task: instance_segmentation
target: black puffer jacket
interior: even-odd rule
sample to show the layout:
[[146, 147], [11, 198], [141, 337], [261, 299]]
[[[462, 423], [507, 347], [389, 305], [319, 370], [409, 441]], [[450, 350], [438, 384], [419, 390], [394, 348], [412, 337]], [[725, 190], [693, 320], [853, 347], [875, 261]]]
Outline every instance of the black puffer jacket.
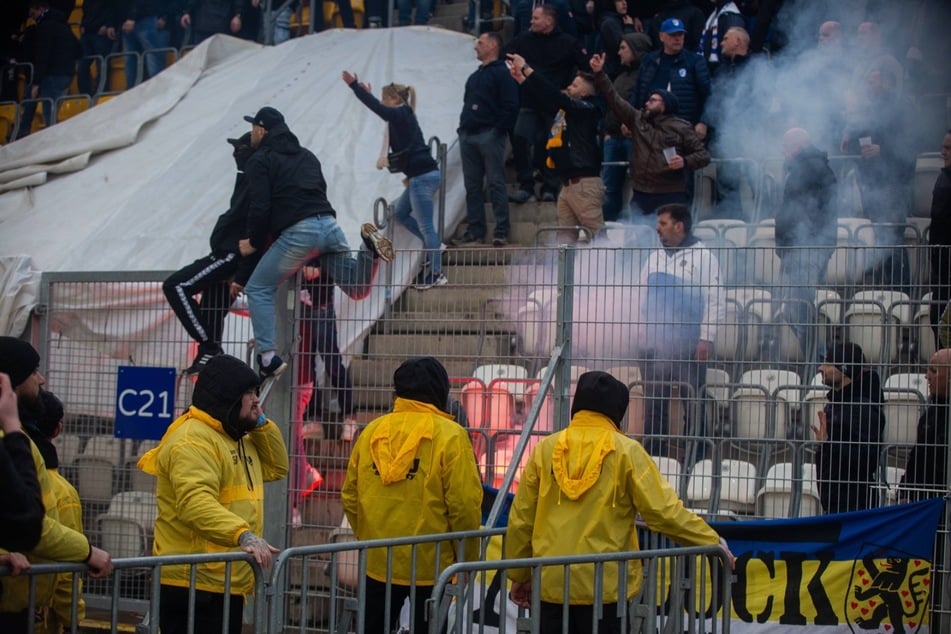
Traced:
[[[703, 120], [706, 102], [711, 93], [711, 78], [706, 61], [699, 55], [684, 48], [673, 60], [668, 83], [670, 90], [677, 98], [680, 105], [679, 116], [693, 124]], [[660, 66], [662, 51], [652, 51], [641, 60], [641, 68], [631, 104], [638, 108], [646, 101]]]
[[327, 185], [323, 176], [320, 163], [314, 154], [302, 147], [294, 134], [283, 124], [279, 124], [267, 133], [258, 148], [248, 161], [246, 171], [250, 199], [247, 236], [254, 247], [260, 249], [266, 246], [269, 236], [276, 240], [283, 230], [306, 218], [324, 215], [336, 215], [327, 197]]
[[[549, 156], [554, 163], [554, 171], [563, 179], [598, 176], [600, 172], [602, 152], [599, 145], [598, 128], [603, 114], [593, 97], [582, 100], [572, 98], [554, 87], [542, 75], [532, 72], [522, 85], [530, 96], [538, 102], [546, 104], [544, 111], [556, 117], [559, 110], [564, 112], [564, 125], [560, 147], [552, 147], [549, 151]], [[557, 118], [554, 125], [559, 125]]]
[[847, 512], [869, 508], [870, 483], [875, 480], [880, 449], [879, 445], [885, 421], [882, 405], [883, 397], [880, 381], [875, 371], [857, 372], [848, 385], [839, 390], [830, 390], [828, 397], [829, 402], [824, 409], [827, 421], [828, 440], [820, 444], [816, 456], [818, 488], [823, 506], [827, 513]]
[[836, 213], [834, 207], [836, 191], [836, 178], [829, 165], [826, 153], [810, 145], [805, 148], [796, 156], [787, 162], [785, 168], [787, 173], [782, 204], [776, 215], [775, 238], [778, 247], [802, 246], [834, 246], [836, 242]]

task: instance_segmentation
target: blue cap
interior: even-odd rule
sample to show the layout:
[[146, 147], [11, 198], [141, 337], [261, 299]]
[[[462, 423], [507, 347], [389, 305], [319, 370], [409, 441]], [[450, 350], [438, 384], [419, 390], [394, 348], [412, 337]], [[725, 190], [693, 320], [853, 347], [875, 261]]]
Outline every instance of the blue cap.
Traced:
[[664, 20], [660, 28], [660, 32], [669, 34], [673, 33], [684, 32], [686, 31], [684, 24], [681, 19], [673, 18], [669, 18]]

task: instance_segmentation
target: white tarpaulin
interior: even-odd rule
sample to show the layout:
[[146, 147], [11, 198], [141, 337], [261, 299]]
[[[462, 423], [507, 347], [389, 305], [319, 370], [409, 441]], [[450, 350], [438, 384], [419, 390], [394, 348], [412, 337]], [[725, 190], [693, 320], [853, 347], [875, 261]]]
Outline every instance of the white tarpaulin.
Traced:
[[[359, 103], [339, 75], [348, 68], [375, 89], [392, 81], [416, 87], [417, 112], [425, 137], [437, 136], [450, 147], [447, 171], [446, 227], [454, 227], [463, 213], [464, 194], [455, 137], [466, 78], [477, 66], [470, 36], [428, 27], [352, 31], [336, 30], [292, 40], [278, 47], [266, 47], [224, 36], [211, 38], [151, 80], [69, 120], [0, 149], [0, 325], [2, 334], [20, 334], [37, 295], [39, 272], [174, 270], [209, 252], [208, 237], [217, 216], [226, 210], [234, 179], [234, 164], [226, 138], [239, 136], [250, 128], [242, 117], [268, 104], [282, 111], [293, 133], [319, 157], [339, 222], [354, 250], [360, 245], [359, 224], [372, 218], [372, 202], [381, 196], [392, 202], [402, 191], [401, 177], [375, 170], [385, 123]], [[378, 284], [356, 313], [353, 303], [338, 297], [341, 347], [349, 348], [383, 311], [384, 291]], [[399, 254], [393, 266], [400, 291], [415, 275], [419, 251]], [[117, 359], [136, 352], [122, 332], [108, 333], [100, 351]], [[396, 248], [420, 249], [419, 241], [397, 226]], [[56, 324], [61, 331], [88, 327], [64, 315]], [[154, 298], [139, 298], [145, 305], [163, 301], [157, 285]], [[155, 327], [175, 327], [174, 319], [161, 319]], [[140, 351], [136, 362], [148, 363]]]

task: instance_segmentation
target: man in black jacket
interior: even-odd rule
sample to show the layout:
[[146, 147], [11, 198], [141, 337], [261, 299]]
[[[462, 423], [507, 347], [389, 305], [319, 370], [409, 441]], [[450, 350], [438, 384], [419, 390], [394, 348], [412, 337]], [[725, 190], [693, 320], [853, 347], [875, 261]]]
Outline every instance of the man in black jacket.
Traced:
[[125, 56], [126, 88], [131, 88], [141, 79], [147, 79], [155, 76], [164, 69], [166, 61], [165, 52], [148, 53], [152, 49], [164, 48], [170, 46], [169, 10], [173, 0], [127, 0], [120, 5], [120, 14], [123, 48], [127, 52], [137, 52], [143, 55], [145, 76], [140, 78], [138, 72], [138, 65], [133, 57]]
[[821, 501], [826, 513], [835, 513], [862, 510], [870, 507], [870, 483], [875, 480], [880, 448], [879, 444], [884, 426], [883, 395], [877, 371], [865, 369], [864, 351], [857, 345], [849, 342], [829, 343], [824, 361], [819, 367], [824, 384], [831, 388], [828, 394], [828, 404], [818, 414], [818, 420], [812, 427], [819, 445], [816, 453], [817, 481]]
[[[48, 99], [53, 101], [66, 94], [75, 71], [76, 63], [81, 54], [78, 42], [67, 23], [67, 15], [50, 8], [48, 0], [32, 0], [30, 7], [30, 15], [36, 22], [31, 38], [33, 45], [31, 59], [33, 66], [33, 83], [29, 90], [29, 96], [33, 99]], [[29, 134], [35, 112], [36, 102], [25, 105], [20, 127], [20, 136]], [[43, 111], [47, 127], [52, 123], [52, 109], [45, 103]]]
[[180, 23], [183, 28], [191, 28], [190, 44], [198, 44], [209, 37], [218, 33], [236, 34], [242, 29], [241, 12], [243, 0], [189, 0], [180, 19]]
[[[602, 111], [594, 102], [595, 89], [592, 76], [579, 73], [568, 87], [560, 91], [532, 69], [519, 54], [509, 54], [511, 77], [540, 103], [547, 104], [547, 111], [553, 115], [554, 121], [547, 145], [549, 165], [562, 181], [562, 188], [558, 196], [556, 218], [560, 227], [584, 226], [595, 236], [604, 228], [603, 209], [604, 186], [600, 176], [601, 153], [598, 138]], [[576, 230], [560, 230], [558, 238], [560, 243], [574, 243], [577, 238]]]
[[786, 320], [796, 333], [804, 351], [812, 349], [807, 334], [816, 321], [815, 290], [823, 278], [836, 243], [836, 213], [834, 207], [836, 192], [836, 178], [828, 163], [827, 155], [812, 145], [808, 132], [800, 128], [794, 128], [785, 132], [782, 143], [786, 175], [782, 203], [776, 215], [775, 236], [777, 254], [781, 261], [782, 290], [786, 301]]
[[[577, 71], [587, 69], [588, 59], [576, 38], [557, 29], [557, 12], [554, 6], [545, 4], [536, 6], [532, 13], [531, 30], [513, 39], [504, 52], [521, 55], [527, 63], [559, 90], [571, 83]], [[552, 120], [546, 106], [524, 87], [520, 91], [520, 108], [513, 133], [512, 144], [519, 189], [510, 199], [516, 203], [525, 203], [534, 196], [534, 168], [539, 170], [542, 182], [540, 200], [554, 202], [560, 180], [545, 163], [545, 147]]]
[[[29, 438], [25, 433], [19, 418], [17, 400], [9, 374], [0, 373], [0, 427], [4, 435], [0, 439], [0, 488], [3, 492], [3, 503], [0, 507], [0, 548], [10, 551], [26, 552], [32, 550], [40, 540], [45, 511]], [[7, 565], [11, 563], [0, 558], [0, 564]]]
[[941, 154], [944, 164], [934, 185], [929, 232], [932, 295], [931, 322], [935, 328], [936, 340], [943, 346], [950, 346], [951, 342], [941, 341], [937, 325], [943, 313], [951, 309], [951, 128], [943, 137]]
[[[256, 253], [244, 259], [239, 253], [238, 242], [245, 234], [249, 206], [247, 181], [244, 172], [245, 166], [253, 151], [250, 133], [245, 133], [240, 139], [227, 139], [234, 149], [233, 154], [238, 169], [228, 211], [219, 216], [210, 238], [211, 253], [175, 272], [163, 282], [163, 291], [171, 307], [191, 338], [198, 343], [198, 351], [193, 363], [184, 371], [188, 374], [197, 374], [212, 357], [222, 353], [221, 342], [224, 320], [234, 297], [245, 285], [261, 255]], [[201, 302], [196, 302], [193, 295], [201, 293]]]
[[948, 432], [951, 425], [951, 405], [948, 400], [951, 395], [951, 349], [945, 348], [937, 351], [930, 359], [926, 374], [929, 390], [929, 400], [926, 408], [919, 419], [915, 444], [908, 457], [904, 474], [899, 485], [899, 500], [905, 502], [944, 495], [948, 488], [947, 473]]
[[267, 247], [245, 287], [258, 355], [259, 370], [263, 376], [279, 376], [288, 366], [276, 353], [277, 347], [274, 301], [277, 287], [315, 257], [321, 257], [321, 270], [327, 272], [348, 296], [358, 299], [368, 295], [380, 258], [390, 263], [395, 256], [392, 243], [381, 235], [373, 223], [365, 223], [360, 227], [364, 244], [355, 260], [350, 255], [350, 248], [336, 220], [336, 213], [327, 198], [327, 186], [317, 157], [301, 145], [278, 110], [266, 105], [253, 116], [244, 117], [251, 125], [251, 146], [257, 149], [246, 165], [249, 193], [249, 212], [245, 237], [238, 242], [241, 256], [248, 256]]
[[82, 7], [82, 15], [80, 44], [84, 58], [80, 61], [77, 71], [77, 80], [80, 93], [95, 95], [98, 91], [99, 85], [94, 85], [91, 76], [92, 59], [85, 59], [92, 56], [97, 56], [103, 58], [97, 64], [97, 76], [100, 81], [105, 70], [104, 58], [111, 53], [115, 45], [117, 32], [117, 18], [116, 0], [85, 0]]

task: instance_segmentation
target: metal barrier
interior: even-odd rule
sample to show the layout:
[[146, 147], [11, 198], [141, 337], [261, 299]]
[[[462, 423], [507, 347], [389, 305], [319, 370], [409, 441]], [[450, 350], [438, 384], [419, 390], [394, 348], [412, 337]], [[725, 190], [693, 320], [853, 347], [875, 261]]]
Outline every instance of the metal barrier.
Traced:
[[[442, 633], [449, 616], [450, 601], [455, 601], [454, 621], [450, 624], [454, 632], [482, 631], [485, 625], [485, 610], [479, 610], [479, 618], [474, 618], [473, 611], [462, 608], [472, 602], [474, 583], [461, 588], [452, 584], [454, 578], [468, 576], [470, 581], [479, 580], [483, 588], [490, 585], [489, 572], [497, 572], [501, 597], [507, 595], [507, 571], [514, 568], [531, 570], [531, 614], [539, 615], [541, 607], [541, 572], [544, 567], [563, 567], [565, 581], [561, 596], [571, 596], [571, 566], [593, 565], [595, 577], [592, 631], [597, 631], [598, 615], [604, 612], [603, 591], [604, 570], [609, 565], [617, 563], [618, 597], [628, 596], [627, 580], [628, 566], [634, 565], [646, 567], [641, 587], [630, 604], [624, 600], [617, 601], [617, 615], [623, 632], [655, 632], [666, 623], [674, 631], [730, 633], [732, 573], [724, 552], [718, 547], [683, 548], [557, 557], [545, 557], [482, 562], [456, 563], [442, 571], [433, 590], [428, 612], [430, 634]], [[539, 620], [519, 618], [518, 632], [541, 633]], [[501, 634], [509, 632], [503, 609], [497, 626]], [[562, 632], [568, 632], [568, 619], [564, 618]], [[563, 600], [564, 614], [569, 610], [569, 603]]]
[[[266, 607], [265, 577], [262, 569], [250, 554], [240, 552], [139, 557], [113, 560], [114, 572], [106, 581], [112, 587], [107, 602], [103, 604], [109, 612], [110, 631], [117, 631], [120, 620], [120, 612], [128, 609], [129, 603], [120, 598], [120, 587], [123, 573], [138, 570], [152, 577], [147, 603], [143, 605], [147, 610], [147, 617], [136, 631], [142, 634], [158, 634], [160, 625], [158, 616], [161, 602], [160, 594], [161, 586], [157, 581], [164, 566], [190, 566], [190, 586], [188, 610], [189, 622], [193, 621], [196, 609], [194, 593], [198, 566], [205, 564], [224, 564], [224, 616], [223, 632], [228, 632], [228, 613], [231, 590], [231, 569], [235, 563], [244, 563], [249, 565], [254, 576], [254, 588], [251, 609], [252, 623], [256, 632], [262, 631], [265, 623]], [[36, 604], [36, 591], [37, 577], [42, 575], [65, 574], [72, 575], [72, 620], [70, 631], [74, 634], [80, 630], [77, 617], [78, 593], [78, 576], [88, 571], [87, 565], [75, 563], [37, 563], [21, 575], [29, 576], [28, 634], [32, 634], [35, 628], [37, 610], [45, 607]], [[0, 566], [0, 577], [8, 577], [11, 571], [8, 567]], [[194, 631], [190, 625], [189, 632]]]
[[[487, 541], [494, 536], [504, 536], [505, 528], [365, 541], [348, 541], [287, 549], [278, 556], [271, 574], [268, 591], [269, 603], [267, 631], [274, 634], [285, 631], [288, 617], [297, 616], [295, 625], [303, 632], [311, 622], [326, 625], [326, 630], [333, 633], [351, 631], [351, 624], [356, 632], [365, 632], [364, 616], [367, 609], [382, 610], [389, 615], [391, 605], [389, 587], [392, 582], [387, 580], [386, 604], [369, 606], [366, 602], [366, 582], [367, 552], [376, 549], [385, 549], [388, 569], [387, 578], [391, 580], [394, 551], [409, 548], [411, 561], [415, 562], [419, 548], [435, 548], [437, 566], [443, 548], [455, 548], [457, 561], [464, 561], [463, 541], [469, 539], [479, 539], [481, 543], [480, 552], [485, 552]], [[326, 600], [326, 610], [311, 607], [311, 595], [315, 590], [317, 599]], [[414, 562], [411, 586], [416, 587], [415, 575], [426, 572], [417, 571]], [[416, 601], [415, 594], [411, 594], [411, 604]], [[440, 571], [437, 569], [432, 572], [434, 579]], [[293, 575], [296, 583], [289, 581]]]

